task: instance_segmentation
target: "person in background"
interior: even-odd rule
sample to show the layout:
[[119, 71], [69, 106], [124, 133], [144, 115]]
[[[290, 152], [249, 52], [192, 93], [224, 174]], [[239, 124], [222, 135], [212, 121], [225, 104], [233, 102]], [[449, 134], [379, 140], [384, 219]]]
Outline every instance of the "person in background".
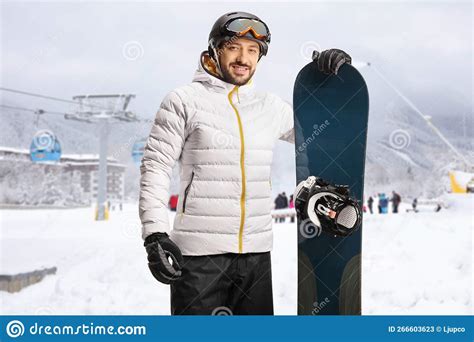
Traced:
[[[290, 195], [289, 203], [289, 207], [290, 209], [294, 209], [295, 205], [294, 207], [294, 202], [293, 195]], [[290, 222], [293, 223], [295, 222], [295, 216], [293, 215], [292, 214]]]
[[372, 196], [370, 196], [367, 202], [368, 208], [370, 213], [373, 214], [373, 204], [374, 200]]
[[388, 213], [388, 197], [384, 194], [386, 193], [381, 193], [379, 196], [379, 205], [381, 208], [381, 213], [384, 214]]
[[287, 197], [285, 192], [282, 193], [283, 201], [282, 200], [283, 204], [283, 208], [288, 208], [288, 197]]
[[171, 211], [176, 212], [177, 209], [178, 197], [177, 195], [171, 195], [169, 201], [169, 207]]
[[[274, 201], [274, 208], [275, 210], [282, 209], [282, 193], [278, 194]], [[279, 222], [279, 218], [277, 217], [275, 217], [275, 223], [277, 223]]]
[[393, 213], [398, 213], [398, 209], [399, 205], [401, 202], [401, 196], [397, 193], [394, 191], [392, 191], [392, 197], [390, 200], [392, 203], [392, 207]]
[[[281, 196], [282, 198], [282, 209], [288, 208], [288, 199], [285, 192], [282, 192]], [[286, 222], [286, 218], [285, 216], [281, 216], [279, 220], [280, 223], [284, 223]]]
[[417, 207], [417, 198], [414, 198], [412, 202], [412, 208], [415, 213], [418, 212]]

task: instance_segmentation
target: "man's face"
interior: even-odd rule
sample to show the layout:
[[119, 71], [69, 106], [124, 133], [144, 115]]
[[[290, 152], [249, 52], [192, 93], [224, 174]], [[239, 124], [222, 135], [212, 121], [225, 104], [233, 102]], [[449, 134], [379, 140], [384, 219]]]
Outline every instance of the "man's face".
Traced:
[[238, 39], [225, 43], [221, 49], [219, 55], [219, 61], [224, 78], [225, 81], [232, 84], [240, 86], [245, 84], [248, 82], [255, 72], [258, 61], [260, 49], [258, 43], [249, 39], [239, 38]]

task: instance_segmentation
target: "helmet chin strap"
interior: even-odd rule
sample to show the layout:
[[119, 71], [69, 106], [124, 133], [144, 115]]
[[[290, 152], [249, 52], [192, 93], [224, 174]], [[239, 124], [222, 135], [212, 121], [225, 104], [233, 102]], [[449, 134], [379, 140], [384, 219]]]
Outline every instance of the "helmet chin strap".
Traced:
[[[225, 79], [219, 60], [217, 50], [216, 48], [211, 48], [213, 53], [212, 52], [212, 57], [208, 50], [207, 54], [208, 60], [213, 62], [212, 63], [214, 64], [212, 70], [206, 70], [212, 75], [227, 83], [232, 83]], [[247, 82], [248, 84], [251, 80], [251, 77]], [[209, 63], [208, 65], [208, 69], [210, 68]], [[217, 73], [217, 75], [214, 74]]]
[[213, 52], [213, 56], [212, 58], [214, 61], [217, 67], [216, 70], [221, 78], [221, 79], [225, 79], [224, 78], [221, 68], [218, 56], [218, 52], [216, 48], [212, 48]]

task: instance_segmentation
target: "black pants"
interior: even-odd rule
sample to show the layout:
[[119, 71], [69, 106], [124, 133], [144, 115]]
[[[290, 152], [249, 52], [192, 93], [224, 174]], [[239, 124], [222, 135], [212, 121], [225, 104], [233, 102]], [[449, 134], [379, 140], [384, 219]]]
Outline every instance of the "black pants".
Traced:
[[229, 253], [220, 255], [202, 256], [184, 256], [184, 263], [182, 275], [178, 280], [171, 284], [171, 315], [223, 315], [227, 314], [238, 315], [273, 315], [272, 279], [271, 272], [271, 259], [270, 252], [265, 253], [257, 253], [237, 254]]

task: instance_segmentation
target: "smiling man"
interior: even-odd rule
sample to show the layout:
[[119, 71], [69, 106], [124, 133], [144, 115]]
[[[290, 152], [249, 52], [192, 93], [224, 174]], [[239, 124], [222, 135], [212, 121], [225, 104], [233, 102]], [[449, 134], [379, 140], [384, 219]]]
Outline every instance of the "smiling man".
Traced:
[[255, 42], [251, 40], [243, 38], [241, 38], [229, 43], [223, 47], [225, 53], [222, 54], [220, 60], [220, 69], [222, 70], [223, 78], [232, 84], [240, 86], [245, 85], [251, 78], [255, 72], [260, 50], [259, 45]]
[[[271, 263], [270, 253], [273, 242], [272, 226], [271, 167], [273, 148], [278, 139], [294, 143], [292, 107], [276, 95], [255, 91], [252, 79], [260, 59], [267, 54], [271, 36], [267, 25], [255, 15], [243, 12], [232, 12], [221, 16], [214, 25], [209, 36], [208, 49], [201, 54], [199, 66], [192, 83], [174, 90], [165, 97], [158, 112], [146, 145], [141, 167], [139, 212], [142, 224], [142, 235], [147, 252], [150, 271], [158, 281], [171, 285], [171, 314], [273, 314]], [[315, 56], [319, 69], [327, 73], [335, 73], [342, 64], [350, 61], [350, 56], [341, 50], [331, 49]], [[177, 160], [180, 164], [180, 189], [177, 209], [172, 231], [168, 220], [168, 204], [171, 172]]]

